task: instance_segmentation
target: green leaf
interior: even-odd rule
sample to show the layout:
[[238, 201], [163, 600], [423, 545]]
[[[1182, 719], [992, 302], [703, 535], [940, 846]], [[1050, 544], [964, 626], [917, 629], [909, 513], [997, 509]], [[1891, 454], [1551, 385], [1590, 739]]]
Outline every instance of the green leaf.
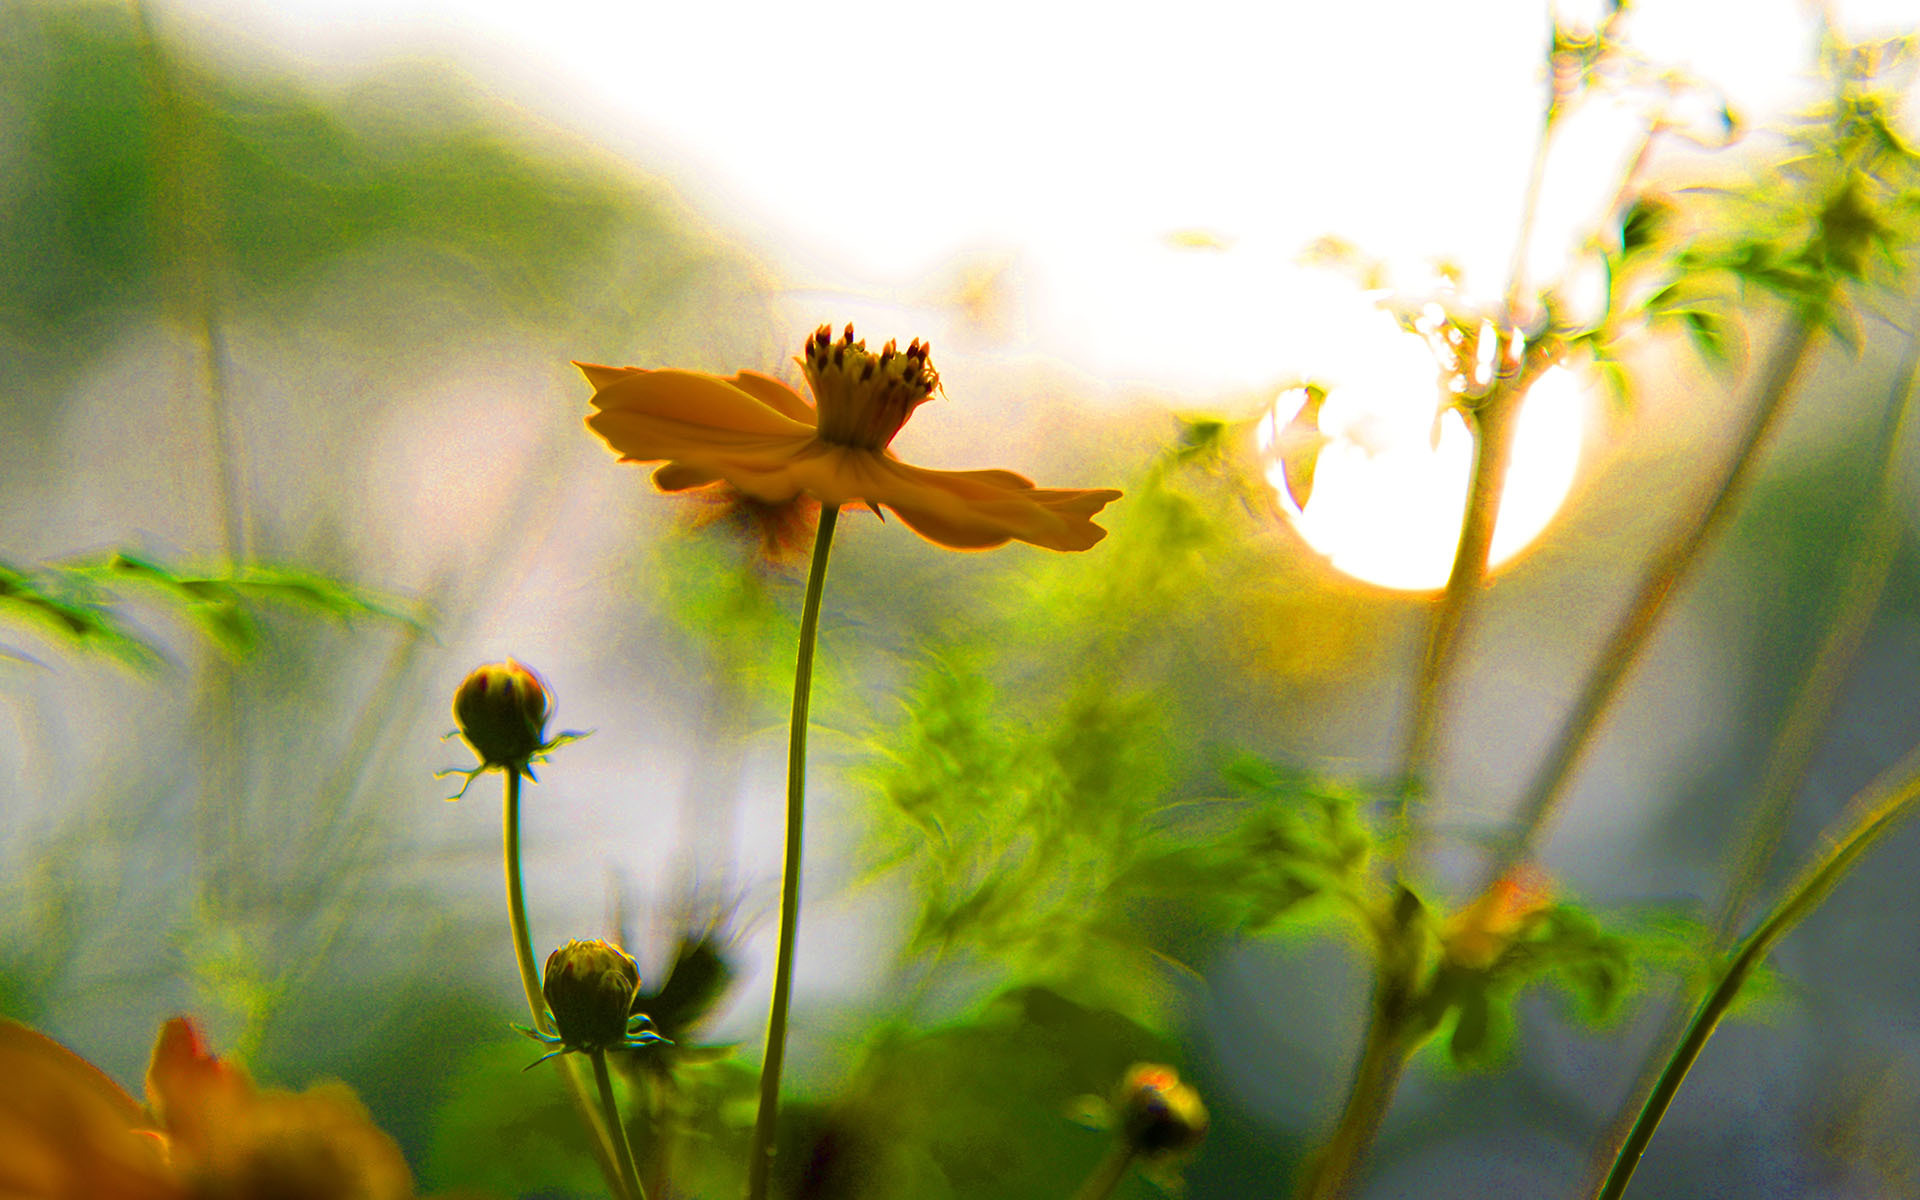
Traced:
[[[80, 579], [58, 569], [36, 574], [0, 561], [0, 614], [10, 614], [26, 619], [90, 651], [101, 653], [130, 667], [149, 668], [160, 660], [158, 649], [132, 631], [111, 612], [110, 605]], [[12, 656], [31, 660], [22, 654]]]

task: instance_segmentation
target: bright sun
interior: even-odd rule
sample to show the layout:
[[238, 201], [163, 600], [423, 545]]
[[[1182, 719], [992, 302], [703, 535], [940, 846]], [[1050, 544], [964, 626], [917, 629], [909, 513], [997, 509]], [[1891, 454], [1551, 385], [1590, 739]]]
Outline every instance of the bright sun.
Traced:
[[[1284, 389], [1256, 425], [1256, 442], [1266, 479], [1305, 540], [1341, 571], [1380, 586], [1425, 590], [1445, 584], [1464, 514], [1472, 454], [1471, 437], [1461, 415], [1449, 410], [1435, 427], [1437, 367], [1421, 338], [1400, 328], [1389, 314], [1378, 313], [1361, 334], [1343, 375], [1314, 381], [1325, 390], [1319, 413], [1320, 446], [1304, 508], [1290, 494], [1286, 458], [1301, 442], [1295, 418], [1310, 398], [1307, 385]], [[1518, 554], [1549, 524], [1570, 489], [1579, 458], [1587, 408], [1585, 394], [1572, 372], [1554, 367], [1533, 383], [1517, 418], [1513, 452], [1490, 557], [1496, 566]]]

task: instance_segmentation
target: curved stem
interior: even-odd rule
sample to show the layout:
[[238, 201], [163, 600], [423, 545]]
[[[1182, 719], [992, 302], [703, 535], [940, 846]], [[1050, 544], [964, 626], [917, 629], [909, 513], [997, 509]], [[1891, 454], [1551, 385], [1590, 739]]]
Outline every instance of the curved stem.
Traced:
[[763, 1200], [767, 1194], [775, 1150], [779, 1085], [782, 1071], [799, 911], [807, 733], [812, 671], [824, 582], [839, 506], [829, 504], [822, 507], [802, 610], [790, 722], [785, 843], [779, 928], [774, 981], [758, 1097], [758, 1109], [750, 1149], [747, 1196], [751, 1200]]
[[1136, 1156], [1136, 1151], [1124, 1139], [1117, 1140], [1110, 1151], [1075, 1194], [1075, 1200], [1109, 1200], [1127, 1174]]
[[1920, 801], [1920, 748], [1916, 748], [1859, 796], [1852, 807], [1861, 811], [1850, 828], [1799, 880], [1740, 947], [1700, 1007], [1649, 1096], [1595, 1196], [1598, 1200], [1620, 1200], [1654, 1133], [1688, 1073], [1748, 977], [1763, 962], [1775, 944], [1819, 905], [1867, 849]]
[[1594, 669], [1552, 747], [1535, 774], [1519, 806], [1516, 829], [1504, 851], [1488, 869], [1482, 886], [1501, 876], [1530, 853], [1624, 680], [1648, 643], [1672, 593], [1701, 558], [1701, 552], [1729, 519], [1759, 459], [1758, 450], [1776, 424], [1811, 347], [1817, 321], [1813, 309], [1797, 310], [1785, 334], [1778, 339], [1761, 372], [1757, 400], [1728, 467], [1703, 508], [1657, 554], [1640, 587], [1597, 656]]
[[[522, 882], [519, 828], [520, 772], [510, 767], [505, 770], [503, 813], [503, 856], [510, 928], [518, 968], [534, 1028], [550, 1036], [556, 1032], [544, 1004], [537, 965], [532, 951]], [[595, 1112], [575, 1064], [564, 1054], [554, 1060], [575, 1112], [587, 1134], [590, 1147], [612, 1194], [622, 1200], [639, 1200], [638, 1195], [626, 1187], [608, 1131]]]
[[[1809, 668], [1793, 698], [1765, 766], [1755, 812], [1714, 923], [1714, 954], [1730, 950], [1753, 898], [1764, 881], [1784, 833], [1798, 791], [1884, 593], [1905, 527], [1897, 500], [1901, 457], [1920, 391], [1913, 386], [1920, 371], [1920, 335], [1910, 336], [1879, 436], [1880, 455], [1875, 484], [1866, 501], [1866, 527], [1835, 556], [1845, 574], [1829, 605], [1830, 614]], [[1598, 1180], [1617, 1154], [1635, 1115], [1655, 1088], [1660, 1073], [1686, 1033], [1685, 1009], [1679, 1008], [1688, 991], [1680, 986], [1670, 1002], [1675, 1011], [1644, 1060], [1635, 1085], [1589, 1160], [1590, 1179]]]
[[623, 1181], [629, 1193], [638, 1200], [646, 1200], [646, 1192], [640, 1181], [630, 1141], [624, 1124], [620, 1118], [603, 1049], [589, 1051], [604, 1117], [608, 1128], [613, 1131], [618, 1151], [618, 1163]]

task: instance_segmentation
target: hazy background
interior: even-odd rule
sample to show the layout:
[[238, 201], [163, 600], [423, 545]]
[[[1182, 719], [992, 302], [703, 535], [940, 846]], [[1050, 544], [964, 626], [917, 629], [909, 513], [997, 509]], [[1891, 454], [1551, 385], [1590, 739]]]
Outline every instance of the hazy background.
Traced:
[[[1180, 476], [1199, 533], [1156, 541], [1142, 496], [1184, 413], [1244, 420], [1336, 352], [1365, 301], [1295, 260], [1331, 231], [1407, 269], [1446, 256], [1486, 295], [1503, 286], [1537, 124], [1546, 18], [1528, 5], [1189, 6], [1180, 16], [1023, 4], [935, 9], [233, 2], [171, 5], [6, 4], [0, 20], [0, 557], [17, 567], [126, 550], [211, 570], [228, 557], [304, 565], [422, 616], [419, 625], [263, 603], [250, 652], [226, 654], [159, 596], [126, 609], [161, 659], [134, 670], [25, 623], [0, 630], [0, 1010], [43, 1027], [135, 1087], [157, 1022], [189, 1010], [275, 1084], [344, 1077], [404, 1145], [427, 1187], [523, 1185], [471, 1162], [510, 1120], [478, 1100], [531, 1054], [503, 1025], [519, 1007], [500, 905], [495, 784], [445, 806], [450, 693], [471, 666], [512, 654], [543, 671], [558, 697], [557, 727], [596, 731], [559, 755], [526, 800], [527, 866], [536, 948], [609, 932], [615, 906], [650, 978], [684, 925], [718, 919], [736, 934], [742, 980], [706, 1033], [757, 1054], [778, 877], [779, 786], [797, 574], [762, 568], [583, 431], [588, 390], [567, 360], [776, 371], [817, 322], [855, 320], [868, 338], [931, 336], [947, 388], [895, 444], [926, 465], [1015, 468], [1053, 486], [1124, 486], [1109, 542], [1085, 556], [950, 553], [860, 515], [842, 523], [824, 625], [792, 1079], [797, 1097], [843, 1119], [943, 1054], [956, 1110], [1051, 1157], [1014, 1185], [925, 1177], [916, 1195], [1065, 1194], [1103, 1145], [1066, 1115], [1114, 1054], [1177, 1057], [1215, 1111], [1214, 1138], [1186, 1175], [1192, 1197], [1271, 1195], [1335, 1115], [1365, 1008], [1366, 959], [1337, 929], [1220, 939], [1175, 905], [1142, 918], [1138, 958], [1088, 965], [908, 945], [922, 897], [912, 838], [872, 781], [932, 680], [988, 678], [1013, 714], [1073, 726], [1063, 698], [1094, 691], [1139, 701], [1100, 713], [1136, 747], [1142, 806], [1217, 795], [1219, 758], [1237, 749], [1366, 784], [1392, 770], [1424, 598], [1343, 579], [1305, 548], [1230, 455]], [[1836, 541], [1857, 512], [1902, 337], [1872, 320], [1858, 357], [1825, 343], [1738, 523], [1673, 609], [1542, 850], [1555, 885], [1625, 922], [1711, 912], [1763, 753], [1826, 613]], [[1778, 987], [1703, 1058], [1642, 1169], [1647, 1196], [1892, 1197], [1920, 1188], [1920, 895], [1913, 828], [1893, 834], [1777, 955]], [[1641, 395], [1626, 414], [1591, 399], [1579, 475], [1543, 541], [1504, 572], [1482, 611], [1444, 741], [1439, 887], [1460, 886], [1476, 834], [1498, 827], [1649, 549], [1725, 451], [1745, 393], [1678, 342], [1647, 341], [1634, 362]], [[1568, 1192], [1663, 1018], [1670, 980], [1655, 975], [1619, 1024], [1591, 1031], [1548, 995], [1523, 1002], [1516, 1049], [1497, 1071], [1464, 1076], [1419, 1059], [1389, 1119], [1365, 1196], [1422, 1198]], [[1920, 735], [1920, 578], [1910, 540], [1800, 801], [1775, 876], [1791, 874], [1850, 795]], [[1635, 43], [1714, 82], [1758, 128], [1807, 98], [1813, 22], [1799, 4], [1646, 5]], [[1547, 262], [1604, 210], [1605, 128], [1552, 175], [1538, 253]], [[1855, 35], [1915, 25], [1915, 5], [1842, 5]], [[990, 997], [1023, 984], [1094, 1012], [1028, 1006], [1006, 1031]], [[1778, 312], [1747, 314], [1754, 361]], [[959, 1119], [902, 1104], [935, 1137]]]

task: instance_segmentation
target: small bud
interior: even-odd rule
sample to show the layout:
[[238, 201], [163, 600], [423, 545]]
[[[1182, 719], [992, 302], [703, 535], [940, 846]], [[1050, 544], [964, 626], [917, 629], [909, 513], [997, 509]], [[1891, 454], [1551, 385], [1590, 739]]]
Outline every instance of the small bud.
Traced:
[[572, 941], [555, 950], [548, 958], [543, 977], [543, 993], [554, 1020], [561, 1043], [568, 1049], [587, 1051], [602, 1050], [627, 1043], [631, 1007], [640, 982], [636, 961], [617, 947], [603, 940]]
[[1205, 1136], [1210, 1118], [1195, 1089], [1180, 1082], [1174, 1069], [1160, 1064], [1136, 1064], [1126, 1074], [1117, 1090], [1115, 1104], [1121, 1136], [1135, 1152], [1147, 1158], [1171, 1157], [1194, 1150]]
[[510, 658], [504, 662], [484, 665], [473, 671], [456, 690], [452, 711], [461, 734], [481, 759], [483, 767], [521, 768], [546, 746], [544, 728], [548, 712], [548, 693], [539, 675]]

